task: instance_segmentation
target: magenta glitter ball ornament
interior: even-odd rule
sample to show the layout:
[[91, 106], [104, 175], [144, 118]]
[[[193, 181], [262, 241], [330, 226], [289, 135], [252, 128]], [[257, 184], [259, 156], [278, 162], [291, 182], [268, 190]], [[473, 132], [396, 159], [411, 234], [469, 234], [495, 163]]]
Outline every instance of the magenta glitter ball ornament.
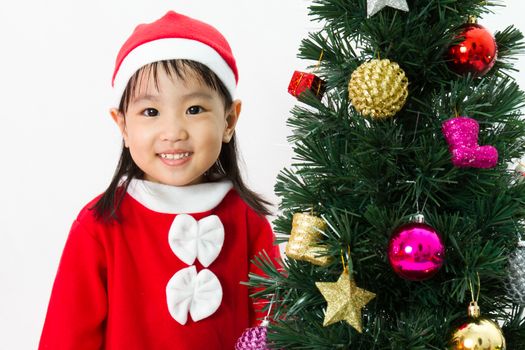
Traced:
[[267, 343], [267, 325], [270, 323], [266, 320], [263, 320], [260, 326], [253, 327], [246, 329], [237, 341], [235, 346], [235, 350], [268, 350]]
[[400, 277], [414, 281], [420, 281], [428, 279], [435, 275], [444, 263], [445, 252], [445, 248], [440, 236], [434, 228], [422, 222], [413, 222], [399, 227], [395, 230], [390, 239], [388, 249], [388, 255], [390, 263], [393, 269]]

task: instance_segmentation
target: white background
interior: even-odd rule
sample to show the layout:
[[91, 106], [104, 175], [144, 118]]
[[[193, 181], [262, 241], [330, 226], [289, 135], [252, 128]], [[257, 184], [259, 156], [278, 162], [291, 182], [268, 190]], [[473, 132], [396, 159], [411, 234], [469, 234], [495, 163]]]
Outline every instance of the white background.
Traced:
[[[107, 113], [110, 103], [109, 85], [116, 53], [136, 24], [155, 20], [171, 9], [200, 19], [217, 27], [228, 39], [236, 56], [240, 73], [238, 95], [243, 101], [243, 109], [237, 131], [250, 186], [274, 202], [278, 200], [272, 192], [278, 171], [291, 162], [291, 148], [286, 142], [287, 129], [284, 122], [296, 101], [286, 91], [293, 70], [304, 70], [312, 63], [299, 60], [296, 56], [300, 40], [320, 25], [308, 21], [307, 10], [308, 0], [267, 0], [263, 1], [233, 0], [156, 1], [120, 0], [108, 1], [22, 0], [3, 3], [0, 9], [0, 117], [0, 183], [2, 187], [0, 198], [0, 350], [36, 349], [53, 280], [69, 227], [80, 208], [108, 185], [118, 158], [121, 142], [119, 132]], [[480, 21], [488, 30], [500, 30], [512, 22], [525, 32], [523, 17], [525, 4], [517, 0], [506, 1], [508, 7], [495, 10], [497, 14]], [[523, 71], [525, 59], [521, 58], [518, 67]], [[524, 87], [524, 80], [521, 73], [517, 81]]]

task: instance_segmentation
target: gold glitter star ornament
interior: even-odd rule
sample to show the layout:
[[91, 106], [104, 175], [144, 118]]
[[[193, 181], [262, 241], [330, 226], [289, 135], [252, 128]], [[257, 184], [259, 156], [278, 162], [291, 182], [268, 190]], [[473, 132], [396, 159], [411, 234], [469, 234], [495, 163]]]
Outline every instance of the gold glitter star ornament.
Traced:
[[391, 7], [400, 10], [408, 12], [409, 10], [406, 0], [367, 0], [367, 16], [370, 17], [374, 15], [385, 7]]
[[323, 325], [325, 327], [339, 321], [345, 321], [359, 332], [362, 333], [361, 309], [373, 299], [376, 295], [373, 293], [356, 286], [354, 279], [349, 276], [348, 269], [344, 269], [337, 282], [316, 282], [316, 285], [324, 297], [327, 302], [327, 308]]

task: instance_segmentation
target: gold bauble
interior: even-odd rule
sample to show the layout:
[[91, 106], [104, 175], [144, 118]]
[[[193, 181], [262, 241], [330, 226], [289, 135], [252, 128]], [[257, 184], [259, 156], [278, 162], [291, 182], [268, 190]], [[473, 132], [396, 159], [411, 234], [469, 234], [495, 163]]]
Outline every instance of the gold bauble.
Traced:
[[398, 64], [387, 59], [374, 59], [359, 66], [352, 74], [348, 85], [349, 95], [352, 104], [357, 111], [364, 116], [379, 119], [385, 119], [393, 116], [402, 108], [406, 101], [408, 94], [408, 81], [404, 71], [400, 68]]
[[326, 229], [326, 224], [324, 220], [315, 216], [303, 213], [296, 213], [293, 217], [291, 234], [285, 250], [286, 255], [292, 259], [307, 261], [315, 265], [324, 266], [330, 262], [330, 258], [327, 255], [327, 248], [323, 246], [318, 245], [318, 243], [321, 238], [321, 232]]
[[486, 318], [481, 317], [476, 319], [471, 319], [455, 329], [452, 334], [448, 349], [451, 350], [503, 350], [506, 348], [505, 341], [501, 330], [495, 322]]
[[484, 317], [479, 317], [479, 308], [474, 301], [469, 307], [469, 316], [467, 320], [454, 329], [449, 340], [448, 350], [505, 350], [506, 346], [505, 339], [501, 329], [496, 322]]

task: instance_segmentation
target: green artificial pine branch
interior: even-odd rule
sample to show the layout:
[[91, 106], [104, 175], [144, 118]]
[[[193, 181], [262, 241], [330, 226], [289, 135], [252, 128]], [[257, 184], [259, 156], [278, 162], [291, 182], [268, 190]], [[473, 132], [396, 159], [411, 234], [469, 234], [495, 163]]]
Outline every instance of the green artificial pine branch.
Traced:
[[[277, 266], [264, 253], [253, 260], [264, 275], [250, 275], [249, 286], [254, 288], [254, 297], [273, 301], [268, 337], [271, 347], [277, 349], [377, 349], [386, 350], [445, 349], [451, 330], [460, 318], [465, 317], [473, 286], [480, 291], [479, 303], [482, 315], [501, 322], [509, 350], [525, 349], [525, 307], [516, 304], [506, 290], [508, 256], [514, 250], [525, 219], [525, 182], [519, 180], [509, 164], [525, 155], [525, 124], [522, 113], [525, 103], [525, 96], [512, 77], [517, 56], [525, 52], [524, 36], [512, 25], [494, 35], [498, 46], [498, 57], [492, 69], [485, 76], [459, 75], [448, 69], [446, 54], [449, 46], [460, 41], [459, 34], [469, 15], [478, 16], [478, 23], [483, 25], [482, 16], [502, 5], [502, 1], [464, 0], [408, 0], [409, 12], [386, 7], [370, 18], [366, 15], [367, 0], [314, 0], [310, 7], [310, 17], [321, 25], [321, 30], [311, 33], [302, 41], [298, 56], [309, 61], [312, 71], [326, 81], [327, 91], [321, 101], [310, 92], [301, 95], [299, 104], [293, 108], [287, 122], [293, 133], [287, 138], [294, 150], [292, 165], [278, 174], [275, 192], [281, 198], [280, 213], [274, 222], [277, 242], [284, 243], [290, 238], [293, 213], [308, 212], [323, 218], [327, 225], [320, 242], [331, 260], [325, 267], [287, 257]], [[366, 118], [354, 109], [348, 97], [348, 85], [351, 73], [363, 63], [375, 58], [386, 58], [399, 64], [408, 78], [408, 101], [393, 118], [378, 120]], [[404, 280], [394, 273], [389, 264], [387, 248], [391, 234], [419, 211], [424, 215], [427, 223], [439, 232], [446, 248], [445, 264], [434, 277], [420, 282]], [[353, 277], [360, 288], [376, 293], [376, 297], [362, 310], [363, 333], [359, 333], [344, 321], [323, 327], [326, 303], [315, 282], [335, 282], [343, 270], [341, 256], [350, 247], [351, 251]], [[455, 116], [469, 116], [479, 122], [479, 145], [492, 145], [499, 151], [499, 161], [493, 169], [454, 168], [441, 128], [444, 121]]]

